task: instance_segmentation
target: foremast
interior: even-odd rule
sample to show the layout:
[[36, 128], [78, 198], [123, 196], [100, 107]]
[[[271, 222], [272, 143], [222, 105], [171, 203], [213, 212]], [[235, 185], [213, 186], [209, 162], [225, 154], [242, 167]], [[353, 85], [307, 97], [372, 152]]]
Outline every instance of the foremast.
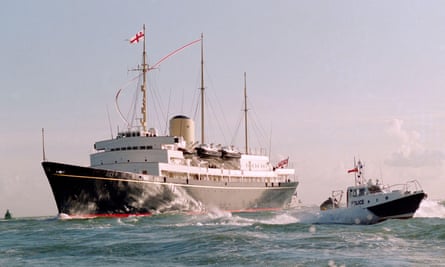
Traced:
[[204, 130], [205, 122], [205, 118], [204, 114], [205, 106], [204, 100], [205, 96], [204, 93], [205, 89], [204, 84], [204, 58], [203, 39], [203, 35], [201, 32], [201, 89], [200, 87], [201, 93], [201, 144], [204, 144], [205, 142], [205, 128]]

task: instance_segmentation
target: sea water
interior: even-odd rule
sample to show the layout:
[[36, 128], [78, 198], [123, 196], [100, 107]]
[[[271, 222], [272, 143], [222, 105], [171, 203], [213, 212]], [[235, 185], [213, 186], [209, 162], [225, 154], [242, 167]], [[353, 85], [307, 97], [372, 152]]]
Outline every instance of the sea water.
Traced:
[[443, 202], [424, 200], [413, 219], [405, 220], [391, 220], [372, 225], [319, 224], [314, 220], [319, 212], [316, 207], [301, 207], [291, 210], [275, 212], [247, 213], [232, 213], [217, 211], [198, 215], [166, 214], [147, 217], [79, 219], [61, 219], [56, 217], [34, 218], [23, 218], [0, 221], [0, 267], [13, 266], [197, 266], [201, 265], [214, 266], [445, 266], [445, 206]]

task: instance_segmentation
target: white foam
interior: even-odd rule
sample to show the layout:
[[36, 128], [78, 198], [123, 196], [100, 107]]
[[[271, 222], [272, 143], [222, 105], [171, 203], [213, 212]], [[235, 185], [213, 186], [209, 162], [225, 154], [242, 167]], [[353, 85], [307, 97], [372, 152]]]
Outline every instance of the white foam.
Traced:
[[377, 219], [371, 212], [365, 209], [359, 208], [341, 208], [328, 210], [324, 211], [320, 211], [319, 208], [314, 206], [315, 207], [307, 207], [294, 211], [290, 214], [295, 218], [296, 222], [314, 224], [367, 224], [374, 223]]
[[208, 209], [207, 216], [211, 218], [211, 219], [228, 218], [232, 218], [232, 214], [231, 212], [222, 210], [216, 207], [212, 207]]
[[358, 208], [340, 208], [336, 209], [333, 209], [320, 212], [320, 215], [315, 223], [328, 224], [332, 223], [337, 224], [371, 224], [376, 222], [378, 218], [374, 216], [371, 212], [366, 209]]
[[57, 218], [63, 220], [66, 219], [71, 219], [71, 217], [67, 214], [63, 213], [59, 213], [57, 217], [59, 217]]
[[414, 215], [414, 217], [419, 218], [445, 218], [445, 207], [440, 201], [430, 200], [423, 200], [420, 205], [419, 208]]
[[285, 214], [279, 214], [270, 219], [265, 220], [261, 220], [260, 223], [274, 225], [284, 225], [288, 224], [297, 223], [301, 221], [297, 218], [289, 214], [283, 213]]
[[121, 225], [131, 226], [135, 226], [134, 223], [137, 223], [139, 221], [139, 217], [135, 216], [130, 216], [126, 218], [117, 218], [117, 223]]

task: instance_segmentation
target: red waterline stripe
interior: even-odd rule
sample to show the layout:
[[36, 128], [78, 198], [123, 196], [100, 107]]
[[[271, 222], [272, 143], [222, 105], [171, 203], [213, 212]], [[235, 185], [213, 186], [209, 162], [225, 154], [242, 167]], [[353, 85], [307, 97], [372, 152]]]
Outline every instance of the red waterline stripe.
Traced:
[[[72, 215], [67, 215], [67, 218], [61, 217], [58, 218], [65, 219], [82, 219], [103, 218], [119, 218], [138, 217], [142, 217], [154, 215], [152, 213], [148, 213], [128, 214], [123, 214], [117, 213], [115, 214], [94, 214]], [[248, 213], [267, 211], [273, 211], [282, 210], [282, 208], [256, 208], [258, 209], [254, 209], [232, 210], [223, 210], [227, 212], [235, 213], [250, 212]], [[186, 214], [191, 215], [203, 214], [208, 213], [205, 211], [203, 212], [189, 212]]]
[[62, 219], [83, 219], [102, 218], [119, 218], [138, 217], [150, 216], [153, 214], [151, 213], [147, 213], [127, 214], [122, 214], [116, 213], [118, 214], [92, 214], [72, 215], [66, 215], [67, 217], [60, 216], [60, 214], [59, 213], [59, 218]]

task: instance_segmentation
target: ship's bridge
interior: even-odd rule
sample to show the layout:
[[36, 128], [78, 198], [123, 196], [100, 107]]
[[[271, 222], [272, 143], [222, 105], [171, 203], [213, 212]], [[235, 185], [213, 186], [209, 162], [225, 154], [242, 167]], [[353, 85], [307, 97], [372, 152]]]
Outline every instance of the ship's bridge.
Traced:
[[184, 142], [182, 137], [168, 136], [154, 136], [149, 134], [143, 135], [139, 132], [126, 132], [124, 133], [119, 133], [117, 137], [118, 138], [99, 141], [94, 144], [94, 147], [97, 152], [90, 155], [90, 162], [92, 167], [96, 167], [108, 169], [127, 169], [122, 165], [127, 165], [133, 163], [139, 163], [160, 162], [167, 163], [176, 158], [183, 159], [183, 153], [177, 149], [184, 146]]
[[178, 137], [168, 136], [141, 136], [140, 134], [132, 133], [127, 133], [123, 134], [119, 134], [116, 139], [110, 139], [96, 142], [94, 145], [94, 149], [98, 151], [103, 151], [107, 152], [111, 151], [149, 149], [162, 149], [166, 145], [172, 145], [176, 147], [181, 147], [183, 142], [182, 138]]

